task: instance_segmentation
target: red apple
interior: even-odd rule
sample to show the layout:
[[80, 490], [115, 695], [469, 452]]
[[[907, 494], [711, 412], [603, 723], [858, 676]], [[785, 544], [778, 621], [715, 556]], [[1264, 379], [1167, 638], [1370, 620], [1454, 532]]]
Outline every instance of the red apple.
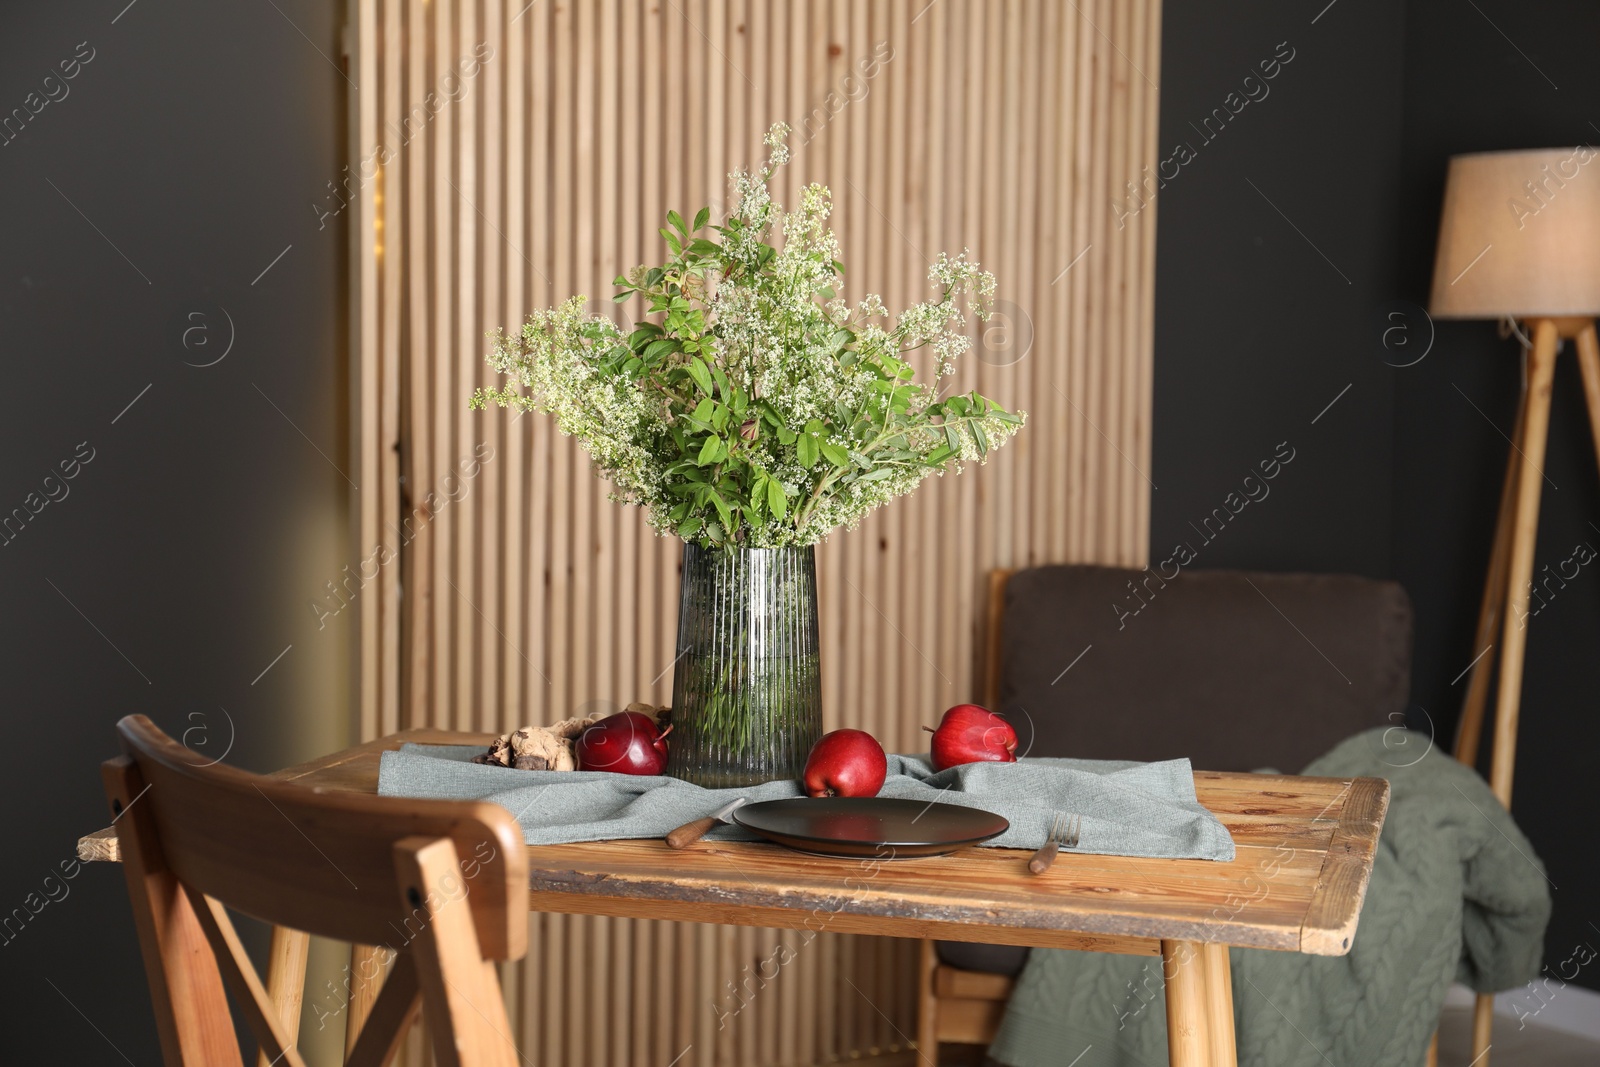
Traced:
[[659, 775], [664, 773], [667, 761], [667, 732], [658, 729], [654, 720], [641, 712], [621, 712], [606, 717], [586, 727], [577, 739], [574, 746], [579, 769], [587, 771], [607, 771], [635, 775]]
[[881, 745], [867, 732], [853, 729], [840, 729], [824, 735], [812, 749], [803, 772], [803, 784], [808, 797], [875, 797], [886, 780], [887, 760]]
[[963, 704], [947, 709], [937, 730], [922, 727], [933, 734], [931, 745], [932, 764], [937, 772], [957, 765], [982, 761], [1015, 762], [1018, 738], [1012, 726], [998, 715], [978, 705]]

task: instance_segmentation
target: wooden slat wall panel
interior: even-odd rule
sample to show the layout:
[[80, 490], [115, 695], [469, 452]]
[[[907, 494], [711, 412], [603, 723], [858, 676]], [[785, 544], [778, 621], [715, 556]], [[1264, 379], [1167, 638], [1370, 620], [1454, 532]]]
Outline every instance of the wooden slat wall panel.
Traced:
[[[484, 332], [580, 291], [598, 311], [630, 320], [641, 308], [608, 303], [611, 276], [658, 251], [652, 234], [668, 209], [727, 208], [726, 172], [764, 159], [760, 138], [773, 120], [791, 124], [794, 159], [775, 193], [787, 203], [812, 179], [832, 187], [852, 298], [876, 290], [893, 309], [923, 297], [932, 256], [965, 247], [999, 276], [1003, 315], [981, 331], [957, 381], [1031, 413], [1028, 429], [984, 468], [930, 484], [820, 548], [826, 725], [868, 728], [892, 748], [919, 749], [918, 729], [950, 704], [977, 696], [983, 578], [989, 568], [1068, 560], [1138, 565], [1147, 558], [1154, 208], [1119, 221], [1113, 201], [1156, 155], [1159, 0], [669, 0], [349, 0], [358, 92], [352, 95], [352, 170], [373, 156], [353, 226], [352, 429], [362, 479], [356, 509], [363, 554], [381, 544], [398, 557], [361, 595], [361, 732], [365, 738], [416, 724], [498, 729], [559, 718], [586, 704], [670, 697], [680, 546], [652, 535], [637, 511], [612, 505], [581, 452], [543, 417], [466, 410], [471, 390], [487, 383]], [[506, 992], [525, 1057], [545, 1065], [800, 1065], [904, 1048], [915, 1027], [915, 946], [905, 941], [540, 915], [529, 960], [505, 969]]]

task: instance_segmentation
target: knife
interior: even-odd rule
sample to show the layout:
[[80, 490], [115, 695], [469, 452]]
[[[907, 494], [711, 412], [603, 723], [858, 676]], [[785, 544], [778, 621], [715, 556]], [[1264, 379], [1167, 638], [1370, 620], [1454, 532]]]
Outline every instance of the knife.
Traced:
[[666, 842], [669, 847], [675, 849], [682, 849], [700, 839], [719, 822], [732, 824], [732, 813], [747, 802], [747, 798], [740, 797], [719, 808], [710, 815], [690, 822], [676, 828], [666, 835]]

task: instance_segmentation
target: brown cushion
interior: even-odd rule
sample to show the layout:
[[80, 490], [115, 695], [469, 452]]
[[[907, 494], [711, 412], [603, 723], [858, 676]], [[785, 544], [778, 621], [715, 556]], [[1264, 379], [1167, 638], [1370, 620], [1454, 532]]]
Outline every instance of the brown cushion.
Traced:
[[1188, 756], [1197, 769], [1242, 771], [1270, 767], [1294, 773], [1341, 740], [1374, 725], [1400, 725], [1408, 700], [1412, 609], [1399, 584], [1347, 576], [1185, 570], [1169, 581], [1152, 571], [1072, 565], [1034, 568], [1012, 574], [1005, 591], [1000, 711], [1016, 724], [1024, 747], [1033, 731], [1032, 755], [1151, 760]]
[[[1149, 760], [1188, 756], [1197, 769], [1243, 771], [1271, 767], [1295, 773], [1340, 741], [1373, 725], [1400, 725], [1408, 699], [1412, 616], [1408, 597], [1397, 583], [1342, 576], [1187, 570], [1166, 581], [1157, 572], [1064, 564], [1018, 571], [1007, 582], [1002, 635], [1001, 710], [1018, 728], [1022, 749], [1030, 755]], [[938, 942], [941, 960], [964, 969], [1015, 975], [1026, 961], [1026, 949]]]

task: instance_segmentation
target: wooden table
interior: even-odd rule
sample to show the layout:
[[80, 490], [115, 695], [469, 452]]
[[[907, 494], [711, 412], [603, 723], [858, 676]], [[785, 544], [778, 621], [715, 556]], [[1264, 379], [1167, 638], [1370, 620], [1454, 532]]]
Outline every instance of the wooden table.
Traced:
[[[804, 855], [770, 844], [705, 842], [678, 853], [656, 840], [528, 847], [531, 910], [1075, 949], [1162, 957], [1165, 976], [1170, 1059], [1174, 1067], [1231, 1067], [1235, 1063], [1229, 945], [1340, 956], [1351, 946], [1390, 794], [1387, 781], [1195, 772], [1198, 799], [1226, 825], [1238, 846], [1235, 861], [1164, 860], [1063, 853], [1043, 877], [1026, 872], [1027, 851], [971, 847], [947, 857], [895, 862], [841, 860]], [[402, 732], [279, 772], [272, 777], [330, 789], [376, 792], [379, 752], [409, 742], [487, 745], [494, 735], [421, 729]], [[116, 859], [115, 837], [109, 829], [82, 839], [78, 851], [83, 859]]]

